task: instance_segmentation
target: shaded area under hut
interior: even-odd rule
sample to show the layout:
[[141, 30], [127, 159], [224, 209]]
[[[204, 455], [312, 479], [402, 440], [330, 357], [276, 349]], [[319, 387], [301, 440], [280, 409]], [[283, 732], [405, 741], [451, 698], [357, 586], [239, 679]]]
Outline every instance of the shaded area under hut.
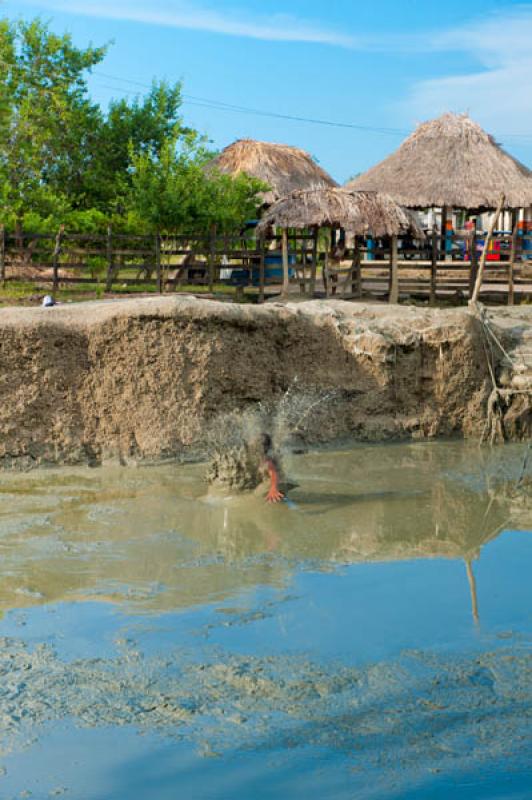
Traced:
[[[325, 254], [323, 271], [326, 294], [336, 293], [339, 273], [344, 273], [343, 291], [351, 284], [351, 292], [356, 296], [361, 296], [361, 260], [360, 239], [369, 235], [390, 240], [390, 302], [398, 302], [398, 255], [397, 242], [398, 236], [406, 234], [418, 239], [424, 239], [424, 234], [414, 215], [399, 205], [388, 195], [371, 191], [349, 191], [339, 188], [314, 189], [293, 192], [277, 202], [266, 211], [257, 229], [258, 236], [265, 235], [273, 229], [282, 229], [283, 273], [283, 293], [287, 294], [289, 281], [288, 240], [290, 230], [311, 230], [313, 234], [313, 243], [309, 287], [309, 293], [312, 297], [315, 291], [317, 267], [317, 244], [321, 229], [326, 228], [331, 232], [330, 247]], [[341, 265], [348, 257], [347, 239], [352, 239], [351, 265], [345, 271]]]
[[294, 191], [314, 187], [318, 188], [333, 187], [338, 185], [331, 176], [316, 163], [309, 153], [299, 148], [282, 144], [263, 142], [250, 139], [238, 140], [227, 147], [209, 164], [224, 173], [235, 176], [243, 173], [261, 180], [271, 188], [263, 194], [264, 205], [269, 205]]

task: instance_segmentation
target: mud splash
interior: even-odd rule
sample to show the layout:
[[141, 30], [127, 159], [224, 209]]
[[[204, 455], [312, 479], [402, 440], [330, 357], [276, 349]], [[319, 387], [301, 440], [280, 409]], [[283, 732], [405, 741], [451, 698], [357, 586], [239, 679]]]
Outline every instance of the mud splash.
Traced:
[[255, 489], [264, 481], [265, 475], [264, 467], [265, 449], [262, 438], [266, 435], [271, 442], [271, 449], [281, 471], [283, 459], [291, 452], [304, 452], [308, 443], [313, 441], [321, 417], [325, 414], [329, 416], [336, 414], [335, 404], [339, 401], [341, 393], [337, 391], [321, 391], [315, 388], [302, 389], [295, 379], [278, 401], [269, 403], [260, 402], [256, 407], [239, 413], [235, 412], [216, 417], [207, 428], [205, 453], [208, 463], [206, 478], [208, 483], [242, 491]]

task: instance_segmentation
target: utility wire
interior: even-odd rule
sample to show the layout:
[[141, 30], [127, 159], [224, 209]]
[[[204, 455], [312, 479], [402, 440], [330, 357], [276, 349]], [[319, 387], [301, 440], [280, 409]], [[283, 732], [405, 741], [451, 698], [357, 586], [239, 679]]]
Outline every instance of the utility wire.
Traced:
[[[182, 96], [184, 104], [232, 113], [244, 114], [324, 126], [395, 136], [408, 136], [410, 130], [381, 126], [374, 126], [357, 123], [351, 123], [297, 115], [287, 114], [227, 103], [209, 98], [183, 93]], [[98, 76], [145, 89], [151, 89], [154, 85], [114, 75], [98, 70], [90, 69], [90, 74]], [[511, 138], [526, 141], [532, 140], [532, 134], [505, 133], [497, 135], [497, 138], [506, 139]], [[0, 62], [11, 68], [24, 69], [33, 74], [39, 74], [38, 70], [32, 69], [30, 65], [11, 64], [0, 57]], [[128, 95], [137, 95], [138, 93], [123, 88], [100, 84], [99, 88], [103, 88]], [[42, 91], [50, 91], [43, 87]]]
[[[203, 104], [208, 107], [231, 110], [242, 113], [246, 113], [323, 125], [397, 135], [408, 135], [412, 131], [404, 129], [372, 126], [311, 118], [294, 115], [288, 115], [224, 103], [225, 102], [183, 93], [183, 97], [191, 105], [193, 100]], [[93, 73], [113, 80], [148, 89], [153, 87], [149, 84], [113, 75], [95, 69]], [[511, 138], [532, 139], [532, 134], [505, 133], [496, 135], [501, 138]]]

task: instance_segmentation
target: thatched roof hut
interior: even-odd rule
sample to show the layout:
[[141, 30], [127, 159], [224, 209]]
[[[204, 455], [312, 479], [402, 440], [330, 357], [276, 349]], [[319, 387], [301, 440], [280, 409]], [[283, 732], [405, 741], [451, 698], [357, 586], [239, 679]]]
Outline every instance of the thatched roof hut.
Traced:
[[354, 235], [372, 234], [377, 237], [392, 236], [410, 233], [419, 238], [424, 238], [424, 234], [413, 215], [401, 207], [390, 196], [376, 192], [351, 192], [337, 187], [296, 191], [281, 199], [268, 209], [258, 227], [258, 233], [266, 231], [269, 227], [290, 228], [300, 229], [304, 228], [321, 227], [343, 228], [347, 232]]
[[210, 164], [226, 174], [236, 175], [244, 173], [257, 178], [269, 185], [270, 191], [264, 193], [263, 198], [265, 204], [271, 204], [295, 190], [313, 187], [333, 187], [338, 185], [312, 158], [308, 153], [301, 149], [286, 145], [256, 141], [249, 139], [241, 139], [226, 147]]
[[410, 208], [444, 207], [474, 210], [492, 209], [497, 207], [502, 192], [506, 196], [505, 208], [525, 207], [532, 204], [532, 172], [503, 150], [491, 136], [465, 114], [447, 113], [437, 119], [421, 124], [392, 155], [346, 185], [349, 190], [369, 190], [386, 192], [397, 202]]

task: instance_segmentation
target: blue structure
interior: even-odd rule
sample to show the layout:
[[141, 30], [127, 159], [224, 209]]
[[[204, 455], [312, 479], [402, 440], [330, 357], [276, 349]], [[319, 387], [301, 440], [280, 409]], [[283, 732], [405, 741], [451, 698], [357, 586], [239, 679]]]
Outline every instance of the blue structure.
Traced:
[[[260, 269], [258, 265], [254, 265], [251, 270], [243, 269], [233, 269], [228, 283], [233, 286], [244, 287], [250, 285], [257, 287], [260, 285]], [[282, 282], [283, 278], [283, 274], [282, 255], [274, 253], [266, 254], [264, 261], [265, 267], [265, 282], [272, 281]], [[296, 256], [292, 254], [288, 256], [289, 270], [289, 278], [294, 277], [295, 273], [294, 265], [296, 264]]]

